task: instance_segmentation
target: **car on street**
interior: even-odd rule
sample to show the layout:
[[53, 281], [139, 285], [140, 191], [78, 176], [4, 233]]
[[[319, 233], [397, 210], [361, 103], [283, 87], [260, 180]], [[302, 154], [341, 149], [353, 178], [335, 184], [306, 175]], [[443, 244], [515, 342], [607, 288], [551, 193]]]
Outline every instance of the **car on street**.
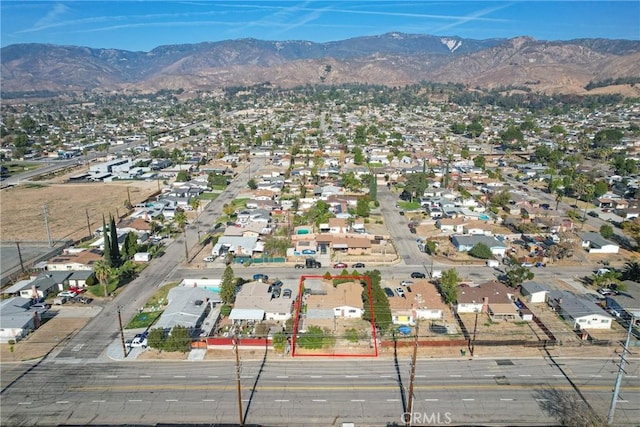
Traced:
[[619, 292], [616, 290], [608, 288], [600, 288], [602, 289], [598, 289], [598, 293], [605, 296], [612, 296], [619, 295]]
[[396, 288], [396, 292], [400, 297], [404, 297], [405, 293], [404, 295], [404, 291], [401, 287], [397, 287], [399, 288]]
[[394, 293], [392, 289], [388, 287], [386, 287], [385, 286], [384, 291], [388, 298], [389, 297], [394, 297], [395, 294]]
[[592, 217], [597, 218], [599, 217], [599, 214], [597, 212], [592, 210], [593, 211], [590, 211], [586, 214]]
[[352, 267], [353, 268], [365, 268], [365, 264], [360, 262], [356, 263], [354, 263]]
[[253, 275], [253, 280], [256, 281], [268, 282], [268, 277], [267, 275], [258, 273]]
[[426, 274], [421, 272], [412, 272], [410, 276], [410, 277], [415, 279], [418, 278], [426, 278]]
[[62, 291], [57, 294], [57, 298], [58, 297], [72, 298], [76, 296], [76, 293], [75, 293], [71, 291]]
[[403, 286], [409, 286], [413, 284], [413, 282], [412, 281], [404, 280], [400, 282], [400, 285]]
[[211, 262], [215, 261], [216, 257], [214, 256], [208, 256], [203, 259], [204, 262]]
[[339, 263], [335, 263], [333, 266], [333, 268], [339, 269], [340, 268], [346, 268], [349, 266], [345, 263], [341, 262]]
[[282, 295], [283, 298], [291, 298], [292, 294], [292, 293], [291, 289], [287, 289], [289, 288], [285, 289], [284, 288]]

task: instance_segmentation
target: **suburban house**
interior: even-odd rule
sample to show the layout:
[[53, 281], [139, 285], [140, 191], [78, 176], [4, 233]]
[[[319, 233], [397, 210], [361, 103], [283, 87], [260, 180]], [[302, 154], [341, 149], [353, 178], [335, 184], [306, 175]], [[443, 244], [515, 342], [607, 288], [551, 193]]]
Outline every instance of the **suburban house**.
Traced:
[[579, 297], [571, 292], [560, 290], [550, 292], [547, 299], [547, 303], [562, 317], [571, 323], [574, 330], [579, 331], [585, 329], [610, 329], [613, 318], [603, 309], [588, 299]]
[[485, 244], [491, 251], [493, 255], [502, 257], [506, 254], [507, 247], [505, 244], [494, 237], [481, 235], [453, 235], [451, 238], [452, 244], [456, 247], [459, 252], [463, 252], [471, 250], [476, 244], [481, 243]]
[[636, 323], [640, 325], [640, 305], [638, 302], [640, 299], [640, 284], [629, 280], [622, 282], [626, 286], [626, 290], [618, 295], [606, 297], [606, 308], [613, 316], [622, 318], [627, 320], [634, 318]]
[[170, 333], [175, 326], [182, 326], [190, 330], [193, 336], [198, 332], [202, 322], [212, 308], [214, 302], [218, 302], [219, 298], [218, 294], [202, 287], [193, 287], [179, 286], [171, 289], [167, 296], [168, 305], [154, 326], [154, 328], [161, 328]]
[[103, 259], [102, 251], [95, 249], [82, 249], [71, 248], [64, 250], [62, 254], [55, 256], [47, 261], [46, 269], [49, 271], [66, 271], [89, 270], [93, 269], [93, 264], [98, 261]]
[[[362, 285], [357, 282], [340, 283], [336, 288], [331, 284], [323, 283], [324, 294], [312, 294], [307, 297], [307, 310], [331, 310], [334, 318], [361, 318], [364, 312], [362, 298]], [[326, 313], [319, 318], [326, 318]]]
[[12, 340], [16, 342], [25, 337], [39, 326], [40, 322], [37, 312], [29, 309], [32, 302], [31, 298], [17, 297], [0, 300], [0, 325], [3, 325], [0, 329], [0, 343], [6, 343]]
[[440, 228], [441, 232], [446, 233], [451, 233], [464, 234], [464, 227], [468, 222], [463, 218], [440, 218], [435, 223], [436, 227]]
[[533, 282], [529, 281], [531, 282], [526, 282], [521, 285], [521, 292], [525, 300], [526, 301], [532, 303], [543, 303], [546, 301], [546, 297], [550, 290], [547, 286], [537, 282]]
[[216, 244], [212, 249], [211, 255], [215, 256], [219, 256], [225, 253], [231, 253], [237, 256], [252, 256], [257, 247], [258, 238], [254, 236], [247, 237], [241, 236], [221, 236]]
[[230, 315], [230, 319], [235, 320], [253, 320], [260, 321], [264, 320], [285, 321], [291, 317], [292, 303], [292, 299], [287, 299], [282, 297], [274, 298], [268, 290], [268, 285], [258, 281], [245, 283], [237, 294], [233, 309]]
[[442, 319], [445, 311], [449, 308], [442, 302], [441, 297], [434, 285], [430, 283], [426, 280], [417, 280], [411, 287], [411, 293], [405, 289], [405, 298], [395, 297], [389, 298], [389, 304], [392, 316], [393, 323], [397, 325], [413, 325], [419, 320], [433, 320]]
[[591, 254], [617, 254], [619, 251], [619, 247], [617, 244], [606, 239], [598, 232], [583, 232], [581, 235], [582, 243], [582, 247], [586, 250]]
[[2, 291], [4, 295], [15, 295], [32, 300], [35, 299], [44, 299], [51, 295], [63, 290], [68, 279], [72, 275], [71, 271], [58, 272], [57, 270], [52, 272], [46, 272], [42, 273], [36, 277], [32, 277], [26, 280], [22, 280]]
[[461, 285], [458, 289], [458, 297], [456, 307], [457, 313], [486, 313], [490, 316], [492, 320], [506, 320], [519, 318], [519, 314], [517, 308], [513, 302], [513, 296], [512, 291], [503, 284], [496, 281], [491, 281], [480, 285], [475, 286]]

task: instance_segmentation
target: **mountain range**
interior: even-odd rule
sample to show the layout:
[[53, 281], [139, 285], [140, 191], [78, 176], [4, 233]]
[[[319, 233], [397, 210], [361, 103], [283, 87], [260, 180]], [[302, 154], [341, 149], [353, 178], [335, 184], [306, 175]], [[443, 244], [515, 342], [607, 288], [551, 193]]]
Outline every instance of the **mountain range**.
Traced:
[[397, 33], [323, 43], [300, 41], [267, 41], [248, 39], [161, 46], [147, 52], [42, 44], [17, 44], [0, 49], [1, 65], [0, 83], [3, 97], [48, 92], [52, 94], [85, 91], [154, 92], [163, 89], [206, 90], [234, 86], [248, 86], [265, 83], [285, 87], [304, 85], [360, 83], [394, 86], [401, 86], [422, 82], [455, 83], [484, 88], [515, 87], [542, 93], [561, 93], [582, 94], [589, 93], [584, 87], [590, 82], [610, 81], [606, 87], [600, 87], [592, 92], [620, 92], [632, 96], [640, 96], [640, 84], [611, 85], [618, 80], [640, 81], [640, 40], [580, 39], [565, 41], [542, 41], [527, 37], [482, 40]]

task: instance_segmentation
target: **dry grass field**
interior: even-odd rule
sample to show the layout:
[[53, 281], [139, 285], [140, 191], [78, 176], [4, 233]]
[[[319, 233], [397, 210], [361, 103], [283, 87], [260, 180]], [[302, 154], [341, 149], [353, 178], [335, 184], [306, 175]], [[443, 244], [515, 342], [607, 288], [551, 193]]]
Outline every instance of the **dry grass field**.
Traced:
[[126, 211], [125, 204], [129, 199], [133, 205], [144, 200], [157, 191], [157, 182], [124, 181], [111, 183], [51, 183], [43, 184], [33, 183], [2, 190], [0, 194], [0, 239], [4, 241], [47, 241], [47, 235], [44, 214], [44, 206], [48, 205], [48, 219], [52, 240], [78, 240], [88, 235], [87, 212], [89, 216], [92, 231], [101, 226], [103, 214], [108, 221], [109, 215], [124, 215]]

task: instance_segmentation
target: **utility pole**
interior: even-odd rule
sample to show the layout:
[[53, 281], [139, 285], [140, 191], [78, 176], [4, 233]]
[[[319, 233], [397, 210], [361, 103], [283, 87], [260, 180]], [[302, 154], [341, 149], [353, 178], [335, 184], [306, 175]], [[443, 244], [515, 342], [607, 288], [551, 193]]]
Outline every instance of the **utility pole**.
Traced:
[[478, 309], [474, 309], [475, 314], [475, 318], [473, 335], [470, 347], [470, 351], [472, 358], [474, 355], [475, 343], [476, 339], [478, 316], [479, 312]]
[[126, 346], [124, 336], [122, 320], [121, 313], [121, 306], [118, 306], [117, 311], [118, 314], [119, 328], [124, 357], [128, 356], [127, 355]]
[[413, 393], [415, 376], [417, 357], [417, 352], [419, 344], [418, 338], [419, 336], [419, 324], [417, 320], [415, 330], [415, 338], [412, 358], [411, 367], [409, 388], [408, 397], [408, 403], [407, 407], [408, 417], [406, 417], [406, 423], [407, 427], [411, 427], [413, 411], [412, 412], [413, 400]]
[[50, 229], [48, 221], [48, 206], [46, 203], [44, 206], [44, 213], [45, 225], [47, 233], [48, 246], [51, 247], [53, 246], [51, 236]]
[[242, 403], [241, 380], [241, 368], [239, 356], [239, 340], [238, 329], [237, 324], [234, 328], [233, 350], [235, 354], [236, 373], [237, 387], [237, 394], [239, 417], [239, 426], [242, 427], [243, 425], [243, 410]]
[[608, 425], [613, 425], [616, 405], [620, 389], [623, 373], [626, 374], [624, 369], [626, 362], [626, 356], [628, 352], [630, 341], [631, 334], [635, 318], [635, 317], [632, 313], [630, 320], [625, 343], [623, 348], [623, 352], [620, 357], [621, 359], [618, 372], [616, 379], [611, 402], [607, 421]]
[[20, 264], [21, 270], [23, 273], [25, 272], [22, 255], [21, 252], [19, 242], [16, 242], [17, 250]]
[[88, 209], [85, 209], [86, 216], [87, 222], [87, 224], [89, 235], [90, 238], [92, 235], [91, 227], [90, 224], [90, 220], [89, 216]]

